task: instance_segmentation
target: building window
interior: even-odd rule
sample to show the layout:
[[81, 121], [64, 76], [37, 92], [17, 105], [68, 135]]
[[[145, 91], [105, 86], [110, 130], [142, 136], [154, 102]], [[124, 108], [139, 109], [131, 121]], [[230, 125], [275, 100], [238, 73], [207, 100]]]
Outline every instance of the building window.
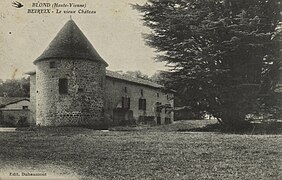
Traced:
[[171, 123], [171, 119], [169, 118], [165, 118], [165, 124], [170, 124]]
[[159, 97], [159, 93], [155, 94], [158, 96], [156, 97]]
[[146, 99], [139, 99], [139, 110], [146, 110]]
[[161, 117], [157, 117], [157, 125], [161, 125]]
[[127, 93], [127, 87], [124, 87], [124, 92]]
[[27, 108], [28, 110], [28, 106], [22, 106], [22, 109], [26, 110]]
[[68, 82], [67, 78], [62, 78], [60, 79], [59, 80], [59, 94], [67, 94], [68, 92]]
[[126, 97], [122, 97], [122, 108], [125, 109], [130, 109], [130, 98]]
[[141, 96], [145, 95], [144, 94], [143, 89], [140, 90]]
[[166, 97], [168, 101], [169, 99], [169, 95], [167, 93]]
[[160, 113], [162, 109], [161, 108], [161, 103], [160, 102], [156, 102], [156, 112], [159, 112]]
[[55, 61], [51, 61], [50, 63], [49, 61], [49, 66], [52, 70], [52, 68], [56, 68], [56, 64]]

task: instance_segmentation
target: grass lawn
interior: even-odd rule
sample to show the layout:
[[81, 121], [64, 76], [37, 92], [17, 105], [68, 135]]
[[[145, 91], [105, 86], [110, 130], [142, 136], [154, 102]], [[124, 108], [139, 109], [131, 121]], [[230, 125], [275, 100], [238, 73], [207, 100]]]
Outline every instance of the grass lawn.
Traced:
[[186, 122], [171, 125], [158, 127], [147, 131], [112, 131], [106, 132], [80, 128], [44, 128], [33, 131], [0, 132], [0, 178], [5, 178], [18, 179], [9, 175], [9, 173], [17, 172], [20, 173], [25, 172], [38, 173], [42, 172], [47, 174], [46, 179], [51, 179], [59, 176], [68, 179], [71, 177], [79, 179], [265, 179], [282, 179], [282, 135], [247, 135], [212, 133], [194, 133], [173, 131], [168, 127], [184, 127]]

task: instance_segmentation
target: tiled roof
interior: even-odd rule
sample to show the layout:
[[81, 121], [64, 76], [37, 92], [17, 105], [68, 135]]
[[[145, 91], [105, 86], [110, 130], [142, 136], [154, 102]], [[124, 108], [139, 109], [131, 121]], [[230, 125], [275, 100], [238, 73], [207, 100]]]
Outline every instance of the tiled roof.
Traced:
[[76, 24], [72, 19], [66, 23], [42, 54], [34, 61], [34, 65], [35, 64], [39, 61], [41, 61], [47, 59], [73, 59], [90, 60], [95, 61], [102, 62], [108, 65], [101, 57], [89, 41]]
[[[144, 85], [156, 88], [164, 88], [164, 86], [158, 84], [151, 81], [138, 78], [130, 76], [131, 75], [122, 74], [117, 72], [106, 70], [106, 77], [114, 78], [117, 79], [126, 81], [135, 83]], [[32, 75], [36, 73], [35, 71], [32, 71], [27, 73], [26, 74]], [[175, 91], [172, 90], [168, 90], [173, 92]]]
[[5, 107], [7, 105], [22, 101], [23, 100], [28, 100], [29, 102], [29, 98], [27, 97], [0, 97], [0, 108], [3, 107]]
[[151, 81], [138, 78], [133, 77], [129, 75], [124, 74], [120, 74], [120, 73], [107, 70], [106, 72], [106, 76], [109, 77], [122, 80], [135, 83], [144, 85], [153, 87], [158, 88], [163, 88], [165, 87], [156, 83], [152, 82]]

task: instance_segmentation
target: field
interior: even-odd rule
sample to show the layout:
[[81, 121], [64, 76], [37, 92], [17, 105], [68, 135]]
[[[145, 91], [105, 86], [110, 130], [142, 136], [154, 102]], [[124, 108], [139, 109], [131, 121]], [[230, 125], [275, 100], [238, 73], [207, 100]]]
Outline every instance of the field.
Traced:
[[[0, 132], [0, 178], [18, 179], [16, 176], [10, 176], [10, 173], [46, 173], [46, 176], [36, 177], [33, 179], [54, 179], [59, 177], [67, 179], [73, 178], [76, 179], [282, 179], [282, 135], [248, 135], [213, 133], [208, 132], [204, 133], [198, 132], [178, 132], [173, 130], [180, 127], [191, 126], [191, 121], [188, 123], [180, 123], [172, 125], [162, 126], [145, 130], [123, 131], [97, 131], [89, 129], [79, 128], [42, 128], [35, 131]], [[29, 175], [28, 179], [33, 178]]]

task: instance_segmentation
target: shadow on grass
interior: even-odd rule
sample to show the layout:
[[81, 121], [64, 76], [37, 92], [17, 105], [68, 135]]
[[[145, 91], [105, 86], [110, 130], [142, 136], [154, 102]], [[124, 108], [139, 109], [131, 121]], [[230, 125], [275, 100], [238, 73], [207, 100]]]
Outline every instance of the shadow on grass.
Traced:
[[43, 131], [50, 132], [58, 133], [71, 132], [78, 132], [84, 130], [106, 130], [110, 127], [108, 125], [104, 125], [104, 124], [102, 125], [93, 126], [89, 125], [88, 126], [84, 125], [78, 125], [70, 126], [72, 125], [58, 126], [35, 126], [37, 125], [26, 127], [17, 127], [16, 130], [19, 131], [38, 131], [45, 132]]
[[183, 132], [217, 132], [226, 133], [245, 134], [282, 134], [282, 122], [261, 122], [259, 123], [250, 123], [246, 124], [240, 128], [237, 128], [235, 129], [231, 127], [220, 125], [219, 123], [213, 124], [209, 124], [203, 127], [188, 129], [179, 129], [176, 131]]

